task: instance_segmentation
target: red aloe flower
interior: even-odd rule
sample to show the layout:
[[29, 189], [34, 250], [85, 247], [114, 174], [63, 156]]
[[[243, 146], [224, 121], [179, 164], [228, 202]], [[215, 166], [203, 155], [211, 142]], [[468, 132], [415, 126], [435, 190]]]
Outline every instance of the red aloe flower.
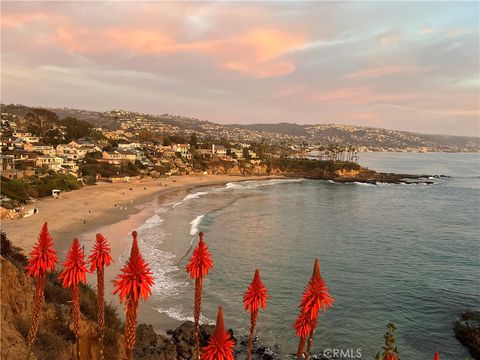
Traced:
[[38, 242], [34, 245], [33, 249], [30, 255], [29, 263], [26, 268], [27, 272], [27, 275], [37, 278], [40, 277], [45, 276], [48, 270], [53, 271], [58, 260], [56, 253], [57, 253], [53, 248], [54, 244], [51, 236], [48, 231], [48, 227], [47, 222], [45, 222], [40, 233], [38, 238]]
[[138, 239], [138, 235], [137, 231], [134, 230], [132, 233], [133, 241], [132, 240], [131, 255], [130, 253], [131, 257], [133, 255], [135, 256], [139, 254]]
[[193, 254], [188, 263], [186, 269], [192, 279], [195, 279], [205, 277], [213, 266], [213, 262], [211, 259], [211, 254], [209, 253], [207, 245], [204, 243], [203, 239], [204, 235], [202, 231], [199, 234], [200, 238], [199, 242], [193, 253]]
[[246, 311], [250, 311], [251, 315], [251, 323], [249, 339], [247, 351], [247, 359], [251, 360], [251, 353], [253, 345], [254, 328], [255, 328], [259, 308], [266, 309], [266, 301], [268, 298], [267, 289], [262, 282], [259, 274], [259, 270], [257, 268], [252, 281], [244, 295], [243, 301]]
[[307, 336], [302, 335], [303, 330], [308, 329], [304, 323], [307, 320], [309, 323], [308, 343], [306, 357], [308, 359], [313, 340], [313, 336], [317, 325], [319, 309], [322, 309], [324, 313], [327, 307], [331, 307], [335, 300], [330, 296], [326, 285], [320, 274], [320, 268], [318, 259], [316, 257], [312, 276], [304, 290], [300, 306], [301, 312], [294, 326], [297, 331], [297, 336], [300, 336], [300, 341], [297, 356], [298, 357], [302, 356], [304, 346]]
[[305, 343], [307, 338], [312, 331], [312, 324], [308, 314], [303, 311], [301, 311], [294, 324], [294, 327], [296, 331], [296, 336], [300, 338], [299, 343], [297, 350], [297, 359], [301, 359], [303, 356]]
[[301, 311], [294, 324], [294, 327], [296, 331], [296, 336], [302, 338], [306, 339], [309, 334], [311, 333], [312, 327], [311, 321], [307, 313]]
[[137, 233], [133, 231], [133, 242], [130, 256], [127, 262], [121, 270], [121, 274], [116, 277], [114, 294], [119, 293], [121, 303], [126, 301], [126, 323], [125, 328], [126, 358], [131, 360], [132, 352], [136, 339], [136, 327], [137, 311], [139, 299], [147, 299], [151, 292], [151, 286], [154, 284], [153, 275], [148, 265], [140, 253], [137, 240]]
[[196, 359], [199, 360], [200, 358], [199, 324], [203, 283], [203, 279], [208, 273], [213, 266], [213, 262], [207, 246], [203, 241], [204, 233], [200, 231], [199, 235], [200, 239], [198, 244], [194, 251], [192, 256], [187, 264], [186, 269], [192, 279], [195, 279], [195, 291], [194, 314], [194, 321], [195, 325], [194, 329], [195, 339], [195, 345]]
[[388, 353], [384, 355], [383, 360], [398, 360], [397, 356], [393, 353]]
[[203, 358], [205, 360], [234, 360], [233, 351], [235, 345], [234, 341], [230, 339], [230, 334], [225, 330], [223, 316], [223, 311], [221, 306], [219, 306], [216, 325], [215, 330], [213, 335], [209, 338], [207, 346], [202, 348]]
[[63, 280], [62, 285], [66, 288], [71, 288], [72, 292], [74, 323], [74, 331], [76, 338], [76, 355], [77, 359], [80, 359], [79, 337], [80, 303], [79, 296], [79, 286], [80, 282], [86, 283], [86, 274], [88, 271], [85, 266], [84, 253], [77, 239], [75, 238], [71, 247], [67, 255], [66, 261], [63, 264], [65, 270], [59, 275], [59, 280]]
[[110, 253], [110, 247], [106, 238], [101, 234], [96, 234], [96, 241], [89, 257], [92, 272], [96, 270], [97, 274], [97, 304], [98, 322], [100, 335], [99, 342], [99, 347], [100, 359], [103, 360], [103, 342], [105, 322], [105, 317], [104, 284], [104, 268], [109, 265], [112, 261]]
[[131, 254], [127, 262], [121, 270], [122, 274], [118, 275], [115, 282], [114, 294], [119, 293], [121, 302], [123, 302], [127, 299], [132, 299], [135, 303], [140, 299], [147, 299], [151, 292], [151, 287], [154, 283], [153, 279], [153, 275], [148, 265], [143, 257], [140, 253], [136, 244], [136, 238], [134, 237]]
[[66, 288], [73, 288], [78, 287], [80, 282], [86, 283], [86, 274], [88, 271], [85, 266], [84, 253], [79, 243], [78, 239], [75, 238], [69, 251], [67, 255], [66, 260], [63, 264], [65, 270], [60, 274], [59, 279], [63, 281], [62, 285]]
[[28, 338], [27, 353], [26, 358], [29, 359], [32, 345], [35, 342], [40, 322], [40, 315], [44, 299], [44, 291], [46, 283], [46, 275], [48, 270], [53, 271], [58, 260], [56, 255], [56, 251], [53, 248], [54, 244], [51, 236], [48, 231], [47, 221], [45, 222], [39, 235], [38, 241], [34, 246], [30, 256], [29, 263], [26, 268], [27, 275], [34, 277], [36, 281], [35, 285], [34, 302], [32, 318], [29, 330]]
[[436, 352], [435, 351], [433, 360], [440, 360], [440, 357], [438, 352]]
[[90, 267], [90, 271], [92, 272], [96, 270], [102, 270], [112, 262], [112, 258], [110, 254], [110, 247], [106, 238], [101, 234], [96, 234], [96, 241], [89, 257]]

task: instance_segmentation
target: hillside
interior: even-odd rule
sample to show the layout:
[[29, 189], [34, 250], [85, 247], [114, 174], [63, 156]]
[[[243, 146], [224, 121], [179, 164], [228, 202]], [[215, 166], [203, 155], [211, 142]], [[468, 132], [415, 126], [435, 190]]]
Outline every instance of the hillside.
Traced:
[[[286, 123], [271, 124], [225, 125], [183, 116], [164, 114], [159, 115], [138, 113], [121, 110], [115, 110], [103, 112], [65, 108], [52, 108], [59, 118], [72, 117], [89, 122], [95, 127], [99, 127], [140, 131], [145, 130], [159, 133], [180, 134], [196, 133], [201, 136], [207, 136], [214, 139], [227, 139], [234, 142], [258, 142], [300, 144], [305, 143], [323, 145], [337, 144], [342, 145], [352, 145], [362, 150], [385, 151], [413, 151], [417, 150], [426, 151], [480, 151], [480, 137], [473, 137], [442, 135], [433, 135], [377, 128], [348, 125], [327, 124], [305, 125]], [[22, 105], [2, 105], [2, 113], [13, 114], [23, 116], [32, 109]]]

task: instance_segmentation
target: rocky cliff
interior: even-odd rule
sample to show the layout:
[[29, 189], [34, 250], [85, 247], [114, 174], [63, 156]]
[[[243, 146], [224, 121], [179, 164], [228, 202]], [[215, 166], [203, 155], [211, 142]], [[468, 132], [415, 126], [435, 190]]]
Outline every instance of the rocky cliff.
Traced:
[[274, 159], [276, 160], [262, 161], [255, 160], [251, 161], [211, 161], [203, 165], [208, 173], [217, 175], [224, 174], [240, 176], [263, 176], [268, 175], [275, 176], [298, 177], [321, 180], [329, 180], [337, 182], [358, 182], [375, 184], [378, 183], [400, 183], [421, 182], [427, 184], [434, 183], [427, 175], [396, 174], [390, 173], [381, 173], [368, 169], [362, 167], [356, 163], [346, 162], [302, 160], [286, 159]]

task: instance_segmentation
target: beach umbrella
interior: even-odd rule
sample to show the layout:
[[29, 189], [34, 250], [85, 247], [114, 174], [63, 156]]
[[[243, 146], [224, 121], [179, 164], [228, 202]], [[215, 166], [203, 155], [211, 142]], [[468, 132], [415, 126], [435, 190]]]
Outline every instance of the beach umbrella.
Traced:
[[151, 286], [154, 284], [153, 275], [148, 265], [139, 251], [136, 231], [132, 232], [133, 240], [130, 256], [127, 262], [121, 270], [121, 274], [118, 275], [115, 281], [115, 285], [114, 294], [119, 294], [121, 303], [125, 303], [126, 309], [125, 339], [126, 359], [129, 360], [132, 358], [132, 353], [136, 339], [136, 330], [138, 303], [140, 299], [147, 299], [151, 292]]
[[104, 289], [104, 267], [109, 266], [112, 261], [110, 253], [110, 247], [106, 238], [101, 234], [96, 234], [96, 241], [89, 257], [90, 267], [90, 271], [92, 272], [96, 271], [97, 275], [97, 301], [98, 323], [100, 333], [99, 344], [100, 359], [103, 360], [103, 342], [105, 326], [105, 312]]
[[[294, 326], [300, 339], [297, 354], [297, 358], [301, 358], [303, 355], [303, 351], [306, 340], [308, 336], [307, 352], [305, 357], [308, 359], [313, 341], [313, 338], [317, 324], [319, 311], [321, 308], [324, 313], [327, 307], [333, 306], [334, 299], [330, 295], [327, 287], [323, 279], [320, 274], [320, 268], [318, 259], [315, 260], [312, 276], [304, 290], [301, 302], [299, 306], [300, 310], [300, 314], [295, 323]], [[307, 331], [307, 337], [305, 337], [305, 331]]]
[[244, 295], [243, 301], [246, 311], [250, 311], [250, 330], [248, 346], [247, 351], [247, 359], [250, 360], [253, 344], [254, 329], [255, 327], [259, 308], [266, 309], [266, 302], [268, 298], [267, 289], [262, 282], [260, 276], [259, 271], [260, 270], [256, 269], [253, 279]]
[[40, 315], [44, 300], [44, 293], [46, 282], [46, 276], [48, 271], [53, 271], [58, 260], [56, 252], [53, 248], [54, 244], [51, 236], [48, 230], [47, 222], [45, 222], [39, 234], [37, 243], [35, 244], [31, 253], [26, 270], [28, 276], [32, 276], [35, 280], [35, 289], [33, 305], [33, 312], [28, 335], [28, 340], [26, 354], [26, 359], [30, 359], [31, 348], [36, 339], [37, 334], [40, 322]]
[[195, 279], [195, 289], [194, 312], [194, 318], [195, 352], [196, 360], [200, 359], [199, 323], [201, 308], [202, 291], [204, 278], [213, 266], [213, 262], [211, 258], [211, 254], [209, 253], [208, 248], [203, 239], [204, 235], [202, 231], [199, 234], [199, 242], [192, 255], [186, 267], [186, 271], [190, 274], [190, 278]]
[[84, 253], [79, 243], [78, 239], [75, 238], [67, 255], [66, 260], [63, 264], [64, 268], [63, 272], [59, 275], [59, 280], [63, 280], [62, 285], [66, 288], [70, 288], [72, 293], [74, 325], [74, 331], [76, 339], [76, 358], [80, 360], [79, 334], [80, 307], [79, 288], [80, 282], [86, 283], [86, 274], [88, 271], [85, 266]]
[[234, 341], [230, 338], [230, 334], [226, 331], [224, 326], [223, 311], [221, 306], [219, 306], [216, 325], [213, 335], [209, 338], [207, 346], [202, 348], [202, 356], [203, 360], [234, 360], [233, 351], [235, 345]]

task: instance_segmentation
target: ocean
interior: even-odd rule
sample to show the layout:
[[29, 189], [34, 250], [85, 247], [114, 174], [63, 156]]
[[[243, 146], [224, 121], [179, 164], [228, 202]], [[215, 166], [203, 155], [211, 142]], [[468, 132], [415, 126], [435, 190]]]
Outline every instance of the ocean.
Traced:
[[360, 153], [360, 164], [379, 171], [450, 176], [433, 179], [434, 185], [386, 185], [340, 184], [324, 181], [297, 179], [250, 181], [195, 189], [181, 200], [161, 206], [151, 218], [139, 228], [141, 250], [155, 273], [155, 284], [149, 306], [178, 320], [193, 319], [193, 284], [185, 272], [185, 266], [198, 239], [198, 230], [203, 231], [214, 261], [214, 267], [204, 283], [203, 321], [213, 323], [218, 305], [223, 305], [226, 325], [240, 334], [248, 334], [249, 316], [243, 309], [242, 297], [257, 267], [270, 295], [267, 309], [259, 314], [257, 333], [261, 342], [278, 351], [282, 356], [295, 352], [298, 341], [293, 328], [302, 292], [311, 274], [315, 257], [319, 257], [322, 274], [336, 303], [320, 316], [314, 342], [314, 352], [320, 353], [327, 349], [360, 349], [363, 359], [373, 359], [374, 354], [382, 350], [386, 322], [393, 321], [397, 326], [396, 336], [400, 359], [433, 359], [433, 351], [439, 351], [443, 360], [467, 359], [469, 353], [454, 337], [452, 323], [463, 311], [480, 310], [480, 162], [479, 154], [429, 153], [423, 154], [401, 153]]

